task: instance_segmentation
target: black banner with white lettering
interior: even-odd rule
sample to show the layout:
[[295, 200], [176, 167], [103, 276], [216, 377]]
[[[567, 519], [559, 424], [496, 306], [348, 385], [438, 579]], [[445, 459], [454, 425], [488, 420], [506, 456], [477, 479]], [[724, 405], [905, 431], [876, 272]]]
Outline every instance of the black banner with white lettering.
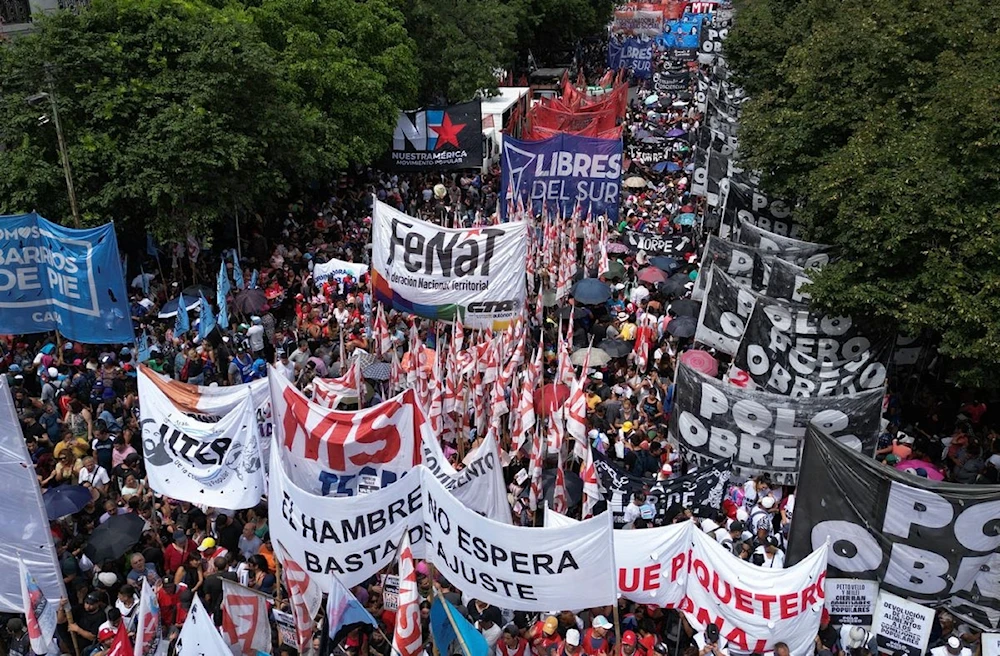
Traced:
[[805, 268], [775, 257], [771, 259], [767, 280], [765, 294], [769, 297], [780, 300], [784, 300], [796, 303], [807, 303], [811, 297], [809, 293], [803, 291], [802, 287], [811, 283]]
[[791, 206], [783, 200], [770, 198], [756, 189], [737, 182], [731, 178], [725, 205], [724, 218], [726, 224], [738, 229], [742, 221], [769, 231], [786, 236], [796, 236], [800, 228], [791, 217]]
[[872, 390], [853, 395], [834, 397], [812, 397], [796, 399], [732, 386], [681, 365], [677, 371], [674, 409], [670, 419], [669, 433], [699, 464], [721, 458], [734, 458], [732, 472], [737, 476], [749, 477], [762, 473], [770, 473], [777, 484], [794, 485], [797, 480], [802, 443], [807, 424], [811, 421], [838, 440], [868, 455], [873, 454], [877, 439], [882, 400], [882, 390]]
[[414, 111], [400, 112], [394, 132], [389, 164], [393, 169], [402, 171], [476, 168], [482, 165], [482, 126], [481, 101], [477, 99], [463, 104], [425, 108]]
[[708, 275], [708, 286], [699, 317], [695, 340], [726, 354], [735, 355], [737, 351], [744, 332], [747, 319], [750, 317], [758, 295], [742, 286], [713, 265]]
[[806, 434], [801, 476], [811, 484], [797, 490], [795, 516], [808, 518], [808, 522], [792, 522], [788, 556], [789, 565], [800, 561], [829, 539], [831, 543], [828, 565], [828, 576], [879, 581], [880, 589], [928, 605], [946, 604], [952, 613], [988, 630], [1000, 627], [1000, 586], [997, 575], [997, 564], [1000, 560], [1000, 486], [939, 483], [893, 469], [846, 448], [810, 427]]
[[718, 460], [690, 474], [661, 481], [634, 476], [609, 460], [601, 452], [594, 451], [594, 464], [609, 510], [612, 514], [615, 528], [621, 528], [625, 525], [624, 510], [636, 493], [645, 493], [647, 502], [655, 507], [654, 525], [667, 525], [685, 509], [689, 509], [696, 515], [712, 516], [720, 509], [728, 480], [731, 463], [729, 459]]
[[[738, 225], [739, 229], [736, 242], [759, 249], [799, 266], [810, 268], [820, 267], [829, 262], [832, 247], [827, 245], [803, 241], [790, 237], [787, 233], [783, 234], [765, 229], [749, 217], [741, 216]], [[761, 200], [751, 201], [760, 204], [767, 203], [763, 196]], [[796, 232], [793, 227], [792, 234]]]
[[864, 390], [881, 389], [886, 379], [886, 363], [889, 357], [892, 339], [872, 332], [849, 317], [824, 315], [810, 312], [807, 307], [762, 297], [758, 301], [747, 322], [742, 341], [733, 361], [734, 366], [747, 372], [758, 387], [772, 393], [794, 397], [835, 396]]
[[692, 293], [693, 300], [702, 300], [707, 286], [707, 273], [714, 265], [731, 277], [739, 284], [751, 288], [754, 265], [754, 258], [759, 255], [765, 255], [755, 249], [740, 245], [713, 235], [708, 238], [701, 260], [701, 270]]
[[622, 241], [631, 251], [636, 252], [643, 249], [649, 256], [663, 255], [677, 257], [694, 250], [694, 245], [691, 236], [678, 234], [672, 235], [657, 235], [638, 232], [630, 230], [624, 230], [622, 234]]
[[691, 78], [689, 70], [680, 72], [663, 72], [654, 74], [654, 87], [657, 93], [685, 91], [689, 89]]

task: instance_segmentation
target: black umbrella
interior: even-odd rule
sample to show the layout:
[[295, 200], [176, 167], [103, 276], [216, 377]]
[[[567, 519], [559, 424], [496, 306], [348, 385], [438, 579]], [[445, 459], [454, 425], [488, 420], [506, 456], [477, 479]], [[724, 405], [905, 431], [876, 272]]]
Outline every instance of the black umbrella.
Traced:
[[558, 317], [565, 320], [569, 320], [570, 316], [574, 317], [574, 321], [579, 320], [587, 316], [587, 313], [581, 308], [574, 305], [563, 305], [557, 312]]
[[268, 303], [263, 290], [259, 289], [248, 289], [238, 292], [232, 301], [232, 307], [234, 311], [246, 315], [260, 314]]
[[693, 336], [696, 333], [697, 321], [694, 317], [688, 316], [682, 316], [671, 320], [666, 329], [670, 334], [680, 338], [685, 338]]
[[682, 268], [682, 264], [673, 258], [665, 256], [656, 256], [651, 258], [650, 259], [650, 264], [671, 276]]
[[377, 362], [364, 368], [362, 371], [364, 378], [370, 380], [384, 381], [389, 380], [391, 372], [391, 366], [389, 363]]
[[93, 531], [87, 544], [83, 551], [93, 563], [98, 563], [119, 558], [138, 543], [146, 522], [139, 514], [125, 512], [110, 517]]
[[696, 301], [688, 299], [675, 300], [670, 304], [669, 311], [673, 315], [678, 317], [685, 316], [689, 316], [693, 317], [699, 315], [701, 304]]
[[204, 295], [206, 299], [212, 299], [215, 295], [215, 290], [205, 285], [197, 284], [185, 288], [182, 293], [186, 297], [191, 297], [198, 299], [200, 295]]
[[598, 348], [606, 352], [612, 358], [618, 358], [626, 356], [633, 351], [633, 347], [629, 342], [619, 339], [605, 339], [598, 344]]
[[43, 491], [43, 501], [48, 519], [58, 519], [65, 516], [74, 514], [80, 510], [88, 503], [93, 500], [90, 489], [79, 485], [63, 485]]
[[578, 301], [586, 305], [596, 305], [604, 303], [611, 298], [611, 291], [609, 286], [605, 283], [599, 280], [590, 278], [586, 278], [576, 283], [573, 288], [572, 293], [573, 297]]
[[680, 298], [685, 295], [687, 291], [686, 285], [689, 281], [687, 276], [679, 273], [674, 275], [665, 282], [657, 285], [657, 289], [663, 296]]

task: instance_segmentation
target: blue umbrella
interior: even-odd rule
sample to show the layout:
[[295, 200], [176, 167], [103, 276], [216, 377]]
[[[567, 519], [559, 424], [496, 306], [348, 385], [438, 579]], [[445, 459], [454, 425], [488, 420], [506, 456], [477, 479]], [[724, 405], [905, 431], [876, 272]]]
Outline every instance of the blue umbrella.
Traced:
[[[178, 299], [176, 298], [168, 301], [162, 306], [158, 314], [158, 318], [166, 319], [176, 317], [178, 310]], [[193, 298], [185, 296], [185, 301], [186, 309], [190, 311], [197, 309], [200, 305], [200, 299], [196, 297]]]
[[656, 172], [661, 173], [665, 171], [669, 172], [673, 172], [681, 170], [681, 166], [676, 163], [671, 161], [663, 161], [665, 162], [660, 162], [653, 166], [653, 170]]
[[48, 488], [43, 494], [43, 500], [48, 518], [54, 520], [76, 513], [92, 500], [90, 489], [79, 485], [64, 485], [53, 488]]
[[693, 226], [696, 218], [694, 213], [683, 213], [677, 216], [676, 221], [679, 225], [684, 226]]
[[610, 287], [605, 283], [597, 279], [589, 278], [585, 278], [576, 283], [573, 288], [572, 293], [573, 297], [578, 301], [586, 305], [595, 305], [603, 303], [610, 299], [611, 295]]
[[650, 263], [655, 267], [663, 271], [669, 275], [672, 275], [682, 268], [682, 264], [673, 258], [665, 256], [656, 256], [651, 258], [650, 259]]
[[679, 128], [673, 128], [667, 132], [665, 136], [669, 138], [680, 138], [684, 137], [688, 133], [684, 130]]

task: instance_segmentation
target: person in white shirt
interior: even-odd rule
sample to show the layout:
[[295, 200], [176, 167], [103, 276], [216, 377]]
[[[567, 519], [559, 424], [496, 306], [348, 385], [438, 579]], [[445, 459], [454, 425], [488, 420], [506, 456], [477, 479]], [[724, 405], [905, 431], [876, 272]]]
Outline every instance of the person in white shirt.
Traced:
[[247, 330], [247, 336], [251, 350], [256, 358], [259, 354], [263, 352], [264, 348], [265, 330], [263, 326], [261, 317], [252, 315], [251, 319], [252, 325]]
[[623, 515], [624, 524], [623, 528], [629, 529], [634, 528], [635, 521], [641, 517], [641, 507], [645, 501], [645, 494], [638, 492], [633, 495], [631, 502], [625, 507]]
[[290, 360], [287, 354], [283, 349], [277, 350], [276, 359], [274, 366], [278, 373], [285, 376], [288, 381], [295, 382], [295, 366]]
[[96, 464], [95, 459], [91, 456], [86, 456], [83, 461], [83, 465], [78, 475], [78, 484], [83, 485], [88, 484], [93, 488], [99, 491], [102, 495], [106, 493], [107, 487], [110, 482], [110, 478], [108, 472], [102, 467]]
[[779, 546], [779, 541], [777, 537], [772, 535], [766, 538], [766, 543], [758, 548], [756, 552], [764, 558], [761, 567], [771, 569], [783, 569], [784, 563], [784, 553]]
[[708, 624], [705, 631], [695, 634], [694, 640], [699, 650], [700, 656], [729, 656], [728, 648], [728, 641], [720, 635], [718, 626], [714, 624]]
[[968, 647], [964, 647], [961, 640], [956, 636], [950, 636], [946, 644], [932, 649], [930, 651], [931, 656], [972, 656], [972, 652]]

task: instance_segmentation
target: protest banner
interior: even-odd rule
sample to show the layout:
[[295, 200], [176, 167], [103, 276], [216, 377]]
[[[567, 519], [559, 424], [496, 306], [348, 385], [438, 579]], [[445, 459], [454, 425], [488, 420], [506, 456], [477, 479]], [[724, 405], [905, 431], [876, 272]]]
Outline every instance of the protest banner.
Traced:
[[799, 562], [813, 547], [831, 541], [829, 576], [878, 581], [882, 590], [915, 601], [938, 605], [946, 603], [952, 613], [988, 630], [1000, 627], [1000, 587], [989, 563], [995, 563], [1000, 553], [1000, 537], [995, 530], [996, 518], [1000, 516], [1000, 486], [939, 483], [887, 467], [832, 440], [812, 426], [806, 432], [801, 477], [811, 483], [797, 491], [795, 513], [810, 518], [810, 523], [792, 523], [787, 562]]
[[0, 216], [0, 333], [17, 335], [58, 331], [66, 338], [92, 344], [130, 343], [135, 339], [114, 224], [110, 223], [95, 228], [70, 229], [51, 222], [34, 213]]
[[746, 324], [756, 304], [758, 295], [738, 284], [713, 264], [708, 272], [707, 289], [701, 308], [695, 335], [695, 340], [725, 354], [735, 355], [738, 349], [745, 330]]
[[795, 303], [806, 303], [811, 299], [811, 295], [802, 288], [812, 283], [807, 269], [798, 266], [775, 256], [768, 260], [769, 267], [766, 282], [765, 295], [776, 300], [783, 300]]
[[473, 510], [500, 523], [512, 524], [511, 506], [507, 496], [507, 490], [500, 461], [499, 450], [493, 431], [489, 431], [481, 444], [467, 454], [463, 462], [463, 469], [457, 472], [447, 460], [437, 439], [433, 436], [422, 441], [423, 464], [434, 477], [457, 499]]
[[880, 591], [877, 598], [872, 628], [880, 653], [892, 654], [901, 651], [908, 656], [922, 656], [926, 653], [930, 635], [935, 619], [935, 611], [929, 608], [884, 591]]
[[260, 652], [266, 653], [271, 650], [272, 640], [268, 611], [270, 598], [262, 593], [243, 586], [226, 578], [222, 578], [223, 597], [222, 604], [222, 621], [221, 632], [224, 639], [230, 646], [233, 654], [254, 655]]
[[852, 396], [793, 398], [736, 387], [706, 376], [682, 365], [677, 371], [674, 411], [670, 418], [669, 435], [699, 463], [730, 457], [734, 458], [732, 470], [735, 475], [748, 477], [769, 472], [777, 484], [796, 484], [803, 441], [807, 425], [812, 422], [839, 441], [864, 454], [871, 455], [876, 445], [882, 398], [881, 390], [870, 390]]
[[578, 206], [593, 216], [604, 215], [617, 222], [621, 192], [622, 162], [622, 143], [620, 139], [604, 139], [571, 135], [559, 135], [539, 141], [521, 141], [505, 135], [503, 143], [500, 203], [501, 219], [507, 220], [509, 207], [523, 203], [537, 213], [544, 207], [550, 212], [570, 216]]
[[694, 243], [689, 235], [654, 235], [625, 229], [621, 234], [621, 240], [632, 252], [643, 250], [650, 256], [660, 255], [678, 257], [694, 250]]
[[562, 608], [572, 599], [573, 605], [583, 608], [612, 604], [616, 599], [612, 547], [612, 527], [608, 517], [601, 516], [562, 528], [537, 528], [503, 525], [481, 516], [464, 505], [448, 492], [434, 476], [421, 467], [423, 474], [423, 517], [427, 540], [426, 555], [438, 571], [470, 597], [508, 609], [533, 611]]
[[0, 494], [5, 501], [5, 519], [0, 525], [0, 570], [8, 574], [0, 578], [0, 612], [18, 614], [24, 611], [21, 578], [13, 573], [18, 571], [22, 561], [31, 573], [44, 598], [55, 600], [66, 598], [67, 594], [53, 541], [53, 536], [37, 478], [16, 411], [7, 376], [0, 376]]
[[790, 304], [762, 296], [758, 299], [745, 325], [743, 336], [733, 360], [734, 366], [748, 373], [759, 388], [773, 393], [795, 397], [835, 396], [882, 388], [886, 380], [886, 366], [892, 343], [892, 337], [875, 335], [849, 317], [830, 316], [811, 312], [805, 306]]
[[460, 317], [466, 327], [504, 329], [520, 314], [525, 302], [528, 226], [525, 221], [468, 229], [447, 229], [409, 216], [375, 199], [372, 234], [372, 289], [376, 300], [391, 308], [428, 318], [450, 320]]
[[360, 264], [332, 258], [326, 262], [315, 264], [312, 271], [313, 282], [317, 285], [321, 285], [329, 280], [337, 281], [338, 282], [349, 276], [355, 281], [359, 280], [362, 276], [368, 273], [370, 267], [366, 264]]
[[[720, 634], [730, 642], [730, 649], [745, 653], [771, 651], [777, 641], [785, 641], [794, 655], [808, 653], [817, 632], [824, 599], [824, 583], [828, 549], [825, 544], [796, 566], [784, 569], [764, 569], [735, 557], [690, 521], [661, 527], [639, 530], [617, 530], [613, 532], [615, 559], [619, 593], [634, 602], [681, 610], [698, 632], [710, 623], [720, 626]], [[575, 520], [547, 511], [546, 526], [559, 527], [579, 525]]]
[[[791, 206], [786, 201], [770, 198], [755, 188], [738, 181], [731, 175], [724, 212], [725, 222], [736, 232], [740, 231], [742, 223], [787, 237], [793, 237], [798, 234], [800, 227], [791, 217]], [[758, 246], [750, 242], [743, 242], [749, 245]]]
[[138, 389], [141, 400], [140, 421], [144, 461], [150, 487], [154, 491], [176, 499], [232, 510], [249, 508], [257, 505], [265, 491], [265, 477], [251, 392], [244, 386], [242, 390], [243, 400], [216, 421], [206, 422], [190, 417], [175, 406], [148, 375], [139, 375]]
[[691, 296], [692, 300], [703, 300], [707, 284], [707, 272], [711, 270], [713, 265], [730, 277], [738, 284], [751, 288], [755, 256], [764, 254], [756, 249], [734, 243], [713, 235], [708, 238], [701, 259], [701, 269]]
[[347, 497], [322, 496], [298, 487], [289, 476], [289, 472], [302, 462], [301, 458], [283, 453], [283, 448], [274, 448], [271, 453], [270, 484], [268, 499], [269, 526], [272, 538], [321, 586], [328, 585], [332, 573], [348, 588], [361, 583], [377, 574], [395, 560], [397, 547], [403, 533], [409, 531], [412, 544], [422, 558], [424, 522], [420, 474], [415, 470], [390, 485], [369, 494]]
[[664, 18], [662, 10], [643, 10], [627, 8], [615, 11], [611, 28], [612, 33], [655, 37], [663, 33]]
[[420, 444], [425, 435], [431, 440], [430, 428], [418, 403], [415, 390], [411, 389], [369, 408], [357, 411], [333, 410], [311, 402], [282, 375], [270, 367], [269, 373], [276, 434], [275, 445], [285, 453], [295, 456], [294, 466], [288, 474], [298, 487], [323, 496], [350, 496], [388, 486], [421, 461]]
[[608, 67], [613, 70], [625, 69], [637, 78], [648, 79], [653, 76], [653, 49], [654, 43], [651, 39], [634, 37], [620, 39], [613, 36], [608, 41]]
[[[806, 268], [819, 268], [830, 261], [832, 246], [799, 240], [795, 238], [797, 231], [794, 226], [786, 231], [776, 219], [770, 225], [777, 230], [769, 230], [765, 224], [758, 220], [751, 220], [757, 215], [737, 213], [735, 227], [737, 232], [736, 241], [741, 244], [755, 248], [791, 263]], [[783, 212], [783, 209], [772, 209], [787, 207], [780, 201], [771, 201], [755, 192], [746, 192], [752, 195], [748, 201], [753, 208], [771, 207], [773, 212]], [[738, 190], [736, 195], [743, 199], [739, 195], [744, 192]]]
[[595, 450], [593, 454], [595, 470], [609, 511], [612, 515], [615, 528], [622, 528], [625, 524], [623, 515], [625, 507], [636, 493], [644, 493], [648, 502], [656, 508], [656, 521], [661, 525], [670, 523], [681, 508], [691, 509], [694, 514], [708, 516], [718, 512], [721, 507], [722, 499], [729, 476], [730, 461], [721, 460], [687, 475], [674, 477], [661, 481], [634, 476], [626, 472]]
[[831, 623], [843, 625], [857, 625], [867, 627], [872, 627], [876, 598], [878, 594], [878, 582], [844, 578], [826, 578], [826, 599], [825, 606], [830, 615]]
[[482, 165], [482, 125], [481, 100], [477, 100], [455, 105], [427, 107], [412, 111], [400, 111], [398, 118], [389, 159], [390, 166], [398, 171], [440, 170], [477, 168]]

